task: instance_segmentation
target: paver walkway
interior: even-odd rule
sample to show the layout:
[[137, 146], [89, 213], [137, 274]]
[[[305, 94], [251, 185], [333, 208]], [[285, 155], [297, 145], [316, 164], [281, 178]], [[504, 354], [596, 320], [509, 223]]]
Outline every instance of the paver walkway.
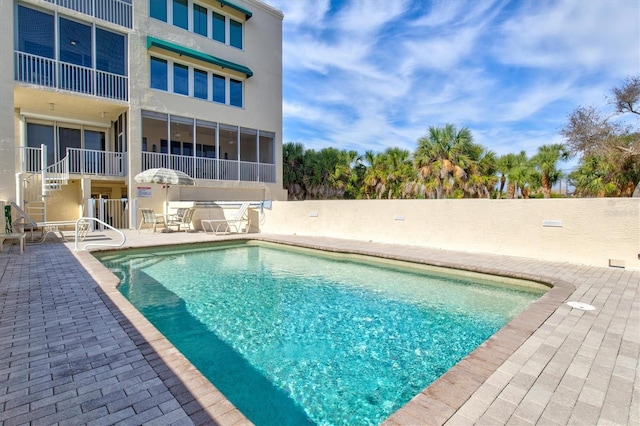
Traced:
[[[390, 424], [550, 424], [597, 424], [640, 425], [640, 271], [593, 267], [509, 257], [471, 254], [412, 247], [307, 237], [259, 235], [260, 238], [334, 250], [376, 254], [388, 257], [552, 282], [556, 287], [386, 421]], [[22, 257], [17, 246], [6, 245], [0, 261], [0, 423], [8, 425], [29, 423], [40, 424], [143, 424], [244, 424], [248, 423], [162, 336], [113, 292], [115, 280], [86, 252], [73, 253], [72, 246], [52, 240], [40, 245], [28, 245]], [[127, 247], [223, 239], [199, 234], [157, 234], [128, 232]], [[575, 310], [564, 304], [568, 299], [595, 305], [595, 311]]]

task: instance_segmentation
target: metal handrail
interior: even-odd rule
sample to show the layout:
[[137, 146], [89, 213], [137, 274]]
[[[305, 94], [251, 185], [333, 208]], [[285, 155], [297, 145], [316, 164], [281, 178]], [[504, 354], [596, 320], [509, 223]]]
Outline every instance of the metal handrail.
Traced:
[[[88, 217], [82, 217], [77, 219], [75, 223], [75, 238], [74, 249], [75, 251], [82, 250], [86, 250], [87, 247], [92, 246], [119, 247], [124, 245], [126, 241], [126, 237], [124, 233], [101, 220], [96, 218]], [[81, 249], [78, 248], [79, 234], [79, 226], [80, 222], [86, 222], [89, 221], [93, 221], [99, 223], [104, 226], [113, 230], [120, 234], [122, 238], [122, 242], [118, 244], [100, 243], [91, 243], [85, 244], [83, 248]]]

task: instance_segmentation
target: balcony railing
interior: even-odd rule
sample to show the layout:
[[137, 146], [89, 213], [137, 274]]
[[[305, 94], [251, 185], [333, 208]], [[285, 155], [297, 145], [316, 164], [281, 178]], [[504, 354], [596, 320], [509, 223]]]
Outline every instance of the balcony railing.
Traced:
[[15, 80], [27, 83], [51, 87], [113, 99], [128, 101], [128, 77], [96, 70], [22, 52], [15, 51]]
[[126, 153], [83, 149], [67, 148], [69, 167], [69, 172], [73, 174], [95, 175], [104, 176], [126, 176]]
[[[65, 166], [68, 173], [75, 174], [106, 176], [126, 176], [126, 153], [106, 151], [71, 148], [67, 148], [67, 155], [60, 160], [64, 160]], [[42, 167], [42, 152], [40, 148], [22, 147], [22, 171], [36, 173], [41, 171]]]
[[276, 183], [275, 164], [260, 163], [217, 159], [169, 154], [146, 152], [142, 152], [142, 170], [146, 170], [152, 168], [169, 168], [181, 171], [196, 179], [221, 180]]
[[115, 0], [46, 0], [47, 2], [55, 4], [108, 22], [128, 28], [132, 28], [132, 6], [131, 1]]

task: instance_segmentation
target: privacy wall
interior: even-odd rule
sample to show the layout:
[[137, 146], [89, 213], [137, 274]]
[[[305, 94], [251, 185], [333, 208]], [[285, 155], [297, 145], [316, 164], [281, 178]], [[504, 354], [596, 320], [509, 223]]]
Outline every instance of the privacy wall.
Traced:
[[454, 200], [357, 200], [274, 202], [271, 210], [265, 210], [259, 230], [264, 233], [291, 234], [340, 238], [387, 243], [416, 245], [440, 249], [516, 256], [589, 265], [640, 269], [640, 198], [617, 198], [613, 199], [549, 199], [505, 200], [470, 199]]

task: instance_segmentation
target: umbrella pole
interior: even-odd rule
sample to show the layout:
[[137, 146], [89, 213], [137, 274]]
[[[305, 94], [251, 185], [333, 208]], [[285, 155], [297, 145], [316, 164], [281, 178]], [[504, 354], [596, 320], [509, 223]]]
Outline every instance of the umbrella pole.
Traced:
[[164, 216], [167, 217], [168, 213], [168, 191], [169, 185], [167, 184], [165, 184], [165, 195], [164, 212]]

